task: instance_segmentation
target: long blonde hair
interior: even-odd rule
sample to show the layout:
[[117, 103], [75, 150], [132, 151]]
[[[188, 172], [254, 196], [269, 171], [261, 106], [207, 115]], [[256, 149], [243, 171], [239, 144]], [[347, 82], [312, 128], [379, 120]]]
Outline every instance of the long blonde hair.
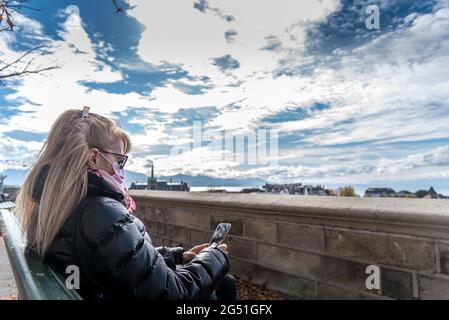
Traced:
[[[65, 221], [87, 195], [87, 163], [90, 148], [105, 149], [112, 136], [123, 141], [125, 153], [129, 152], [131, 145], [130, 138], [119, 126], [114, 120], [92, 113], [87, 118], [83, 118], [81, 110], [71, 109], [62, 113], [52, 126], [47, 139], [39, 153], [38, 158], [31, 168], [22, 187], [19, 192], [16, 201], [16, 211], [23, 230], [28, 231], [32, 220], [37, 221], [35, 229], [28, 244], [35, 248], [39, 256], [43, 258], [55, 237]], [[49, 171], [42, 190], [42, 194], [39, 203], [32, 199], [42, 168], [49, 164]], [[33, 217], [36, 213], [37, 217]]]

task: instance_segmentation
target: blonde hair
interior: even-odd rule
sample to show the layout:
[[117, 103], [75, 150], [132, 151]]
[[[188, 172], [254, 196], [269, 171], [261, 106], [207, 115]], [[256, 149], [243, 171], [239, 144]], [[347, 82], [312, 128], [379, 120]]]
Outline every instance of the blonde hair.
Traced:
[[[37, 221], [28, 245], [34, 247], [40, 257], [44, 257], [53, 240], [66, 220], [86, 196], [88, 180], [87, 171], [87, 164], [90, 148], [97, 148], [103, 151], [111, 139], [111, 133], [115, 138], [123, 140], [125, 153], [129, 152], [131, 145], [130, 138], [119, 126], [114, 120], [92, 113], [86, 118], [82, 118], [82, 110], [70, 109], [60, 115], [52, 126], [47, 139], [39, 153], [38, 158], [31, 168], [23, 185], [20, 190], [16, 200], [16, 211], [23, 230], [28, 231], [32, 220]], [[36, 184], [42, 169], [49, 164], [49, 171], [42, 190], [42, 195], [38, 204], [33, 197]]]

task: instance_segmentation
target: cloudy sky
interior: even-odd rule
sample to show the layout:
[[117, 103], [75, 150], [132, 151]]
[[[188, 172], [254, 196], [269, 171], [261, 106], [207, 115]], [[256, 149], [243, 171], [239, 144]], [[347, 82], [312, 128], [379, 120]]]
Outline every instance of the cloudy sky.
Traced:
[[[25, 171], [40, 149], [52, 123], [63, 110], [90, 105], [92, 112], [114, 117], [131, 136], [134, 144], [127, 170], [145, 173], [148, 160], [154, 160], [158, 174], [173, 175], [178, 173], [225, 178], [259, 178], [275, 182], [307, 182], [334, 185], [392, 186], [399, 189], [427, 188], [433, 184], [442, 193], [449, 193], [449, 0], [443, 0], [319, 0], [158, 0], [116, 0], [126, 13], [117, 15], [111, 0], [57, 1], [30, 1], [41, 10], [28, 10], [14, 15], [15, 23], [21, 27], [20, 32], [0, 32], [0, 60], [12, 60], [30, 47], [45, 44], [49, 53], [35, 60], [36, 65], [61, 65], [59, 69], [3, 83], [0, 89], [0, 172]], [[277, 161], [250, 163], [240, 158], [223, 158], [215, 143], [225, 135], [250, 135], [264, 130], [278, 133]], [[368, 30], [365, 25], [366, 7], [376, 3], [380, 9], [380, 30]], [[206, 133], [200, 146], [185, 149], [192, 141], [193, 121], [199, 122]], [[184, 152], [176, 156], [170, 155], [174, 147], [183, 148]]]

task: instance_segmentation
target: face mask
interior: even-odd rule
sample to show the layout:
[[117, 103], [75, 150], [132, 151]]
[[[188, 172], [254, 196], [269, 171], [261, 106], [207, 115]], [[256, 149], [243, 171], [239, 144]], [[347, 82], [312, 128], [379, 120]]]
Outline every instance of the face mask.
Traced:
[[100, 152], [100, 153], [112, 166], [114, 170], [114, 174], [112, 176], [117, 183], [121, 186], [123, 186], [124, 180], [124, 169], [119, 167], [121, 166], [116, 162], [112, 162], [107, 158]]

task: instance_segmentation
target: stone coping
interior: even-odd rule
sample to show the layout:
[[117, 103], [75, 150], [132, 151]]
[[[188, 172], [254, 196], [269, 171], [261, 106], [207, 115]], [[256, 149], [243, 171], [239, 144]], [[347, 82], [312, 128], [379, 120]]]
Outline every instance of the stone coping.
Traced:
[[263, 194], [250, 194], [202, 193], [166, 191], [131, 190], [130, 195], [137, 199], [155, 202], [169, 206], [176, 206], [185, 205], [190, 206], [211, 207], [218, 209], [256, 212], [260, 214], [298, 216], [321, 219], [342, 220], [378, 223], [398, 224], [408, 226], [434, 227], [449, 230], [449, 200], [441, 199], [378, 198], [337, 197], [327, 196], [310, 196]]

